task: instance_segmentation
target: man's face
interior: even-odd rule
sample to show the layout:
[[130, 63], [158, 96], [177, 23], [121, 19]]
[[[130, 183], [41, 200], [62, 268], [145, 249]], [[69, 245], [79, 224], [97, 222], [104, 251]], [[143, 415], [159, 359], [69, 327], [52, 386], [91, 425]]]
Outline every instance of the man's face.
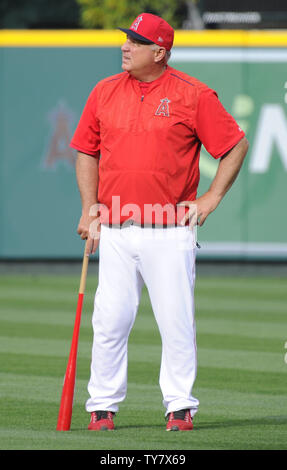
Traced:
[[126, 41], [121, 48], [122, 52], [122, 70], [133, 73], [144, 71], [152, 67], [154, 64], [155, 51], [148, 45], [136, 40], [129, 36], [128, 35]]

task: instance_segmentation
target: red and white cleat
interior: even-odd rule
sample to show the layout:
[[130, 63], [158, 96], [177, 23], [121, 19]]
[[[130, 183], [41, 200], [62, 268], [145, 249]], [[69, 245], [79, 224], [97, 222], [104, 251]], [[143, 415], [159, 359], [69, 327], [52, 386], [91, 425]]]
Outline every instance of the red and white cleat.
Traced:
[[185, 410], [180, 410], [172, 412], [168, 414], [168, 422], [166, 427], [166, 431], [189, 431], [193, 429], [193, 424], [191, 415], [189, 409], [183, 409]]
[[88, 426], [88, 430], [97, 431], [114, 430], [114, 423], [113, 421], [114, 413], [109, 411], [95, 411], [91, 413], [91, 420], [89, 425]]

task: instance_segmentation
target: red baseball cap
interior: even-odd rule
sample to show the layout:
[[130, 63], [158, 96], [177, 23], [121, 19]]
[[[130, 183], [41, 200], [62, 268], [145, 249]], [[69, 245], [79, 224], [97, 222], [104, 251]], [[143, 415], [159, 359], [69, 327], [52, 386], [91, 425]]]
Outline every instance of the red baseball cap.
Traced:
[[172, 27], [164, 20], [160, 17], [149, 13], [142, 13], [136, 18], [129, 29], [121, 28], [117, 28], [119, 29], [135, 39], [146, 43], [147, 44], [152, 44], [154, 43], [165, 48], [168, 52], [172, 47], [174, 38], [174, 31]]

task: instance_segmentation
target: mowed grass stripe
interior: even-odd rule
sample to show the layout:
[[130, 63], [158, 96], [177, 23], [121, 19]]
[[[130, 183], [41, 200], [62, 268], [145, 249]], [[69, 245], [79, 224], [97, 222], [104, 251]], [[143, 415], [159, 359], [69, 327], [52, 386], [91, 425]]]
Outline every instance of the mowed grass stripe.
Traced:
[[271, 316], [274, 313], [286, 314], [286, 298], [265, 300], [257, 299], [248, 299], [241, 294], [241, 298], [231, 297], [233, 296], [222, 298], [214, 298], [214, 296], [210, 295], [206, 298], [201, 298], [196, 300], [197, 309], [201, 311], [214, 311], [218, 312], [222, 311], [225, 312], [227, 311], [232, 312], [237, 311], [241, 312], [262, 313], [260, 312], [269, 313]]
[[[50, 356], [38, 354], [38, 355], [10, 353], [0, 353], [1, 367], [1, 372], [24, 375], [35, 375], [43, 377], [61, 377], [63, 381], [66, 369], [68, 357], [55, 355]], [[90, 372], [90, 362], [85, 358], [77, 357], [77, 378], [85, 378], [88, 380]]]
[[[44, 339], [31, 337], [27, 338], [17, 338], [0, 336], [0, 352], [5, 353], [11, 353], [28, 354], [32, 356], [42, 355], [47, 356], [59, 356], [68, 357], [69, 349], [70, 351], [71, 340]], [[140, 359], [144, 358], [147, 362], [153, 362], [156, 356], [161, 357], [161, 345], [142, 345], [140, 346], [131, 344], [129, 347], [129, 353], [133, 359]], [[78, 356], [83, 357], [87, 359], [91, 357], [91, 349], [92, 345], [90, 341], [83, 341], [81, 340], [79, 344]]]
[[[206, 275], [203, 276], [198, 274], [196, 281], [199, 288], [213, 289], [223, 288], [227, 290], [237, 290], [241, 289], [254, 290], [263, 290], [267, 292], [285, 291], [286, 281], [286, 277], [274, 276], [243, 276], [239, 277], [235, 275], [218, 276]], [[62, 273], [58, 274], [31, 274], [27, 273], [19, 274], [1, 275], [1, 287], [9, 288], [13, 289], [17, 285], [23, 287], [27, 286], [40, 287], [44, 289], [52, 288], [57, 290], [68, 289], [72, 285], [78, 285], [81, 272], [81, 267], [79, 263], [79, 277], [76, 274], [66, 275]], [[87, 280], [87, 287], [94, 286], [97, 282], [97, 276], [90, 274]], [[59, 278], [61, 282], [59, 284]]]
[[[25, 273], [17, 275], [16, 274], [6, 275], [0, 275], [0, 283], [1, 291], [5, 292], [10, 288], [12, 292], [16, 287], [19, 291], [23, 291], [27, 288], [44, 292], [46, 290], [50, 290], [62, 292], [65, 291], [69, 292], [72, 286], [76, 292], [79, 285], [81, 272], [81, 266], [79, 266], [79, 275], [71, 274], [72, 275], [54, 274], [49, 275], [41, 274], [33, 274]], [[89, 274], [86, 285], [88, 289], [97, 285], [97, 276]]]
[[[21, 401], [35, 401], [60, 404], [63, 382], [61, 378], [37, 376], [18, 374], [4, 373], [0, 372], [0, 399], [17, 400], [19, 397], [19, 384], [21, 384]], [[158, 384], [137, 384], [129, 381], [128, 388], [128, 394], [127, 398], [130, 404], [134, 403], [129, 397], [133, 395], [133, 390], [136, 389], [136, 396], [134, 404], [138, 404], [138, 399], [141, 398], [141, 406], [147, 407], [149, 406], [155, 409], [159, 408], [154, 399], [156, 394], [161, 404], [162, 397]], [[74, 404], [78, 403], [84, 405], [88, 397], [87, 387], [88, 383], [86, 379], [81, 379], [77, 377], [76, 381], [74, 399]]]
[[[253, 350], [252, 343], [257, 345], [261, 349], [261, 339], [266, 345], [268, 351], [274, 343], [274, 352], [278, 350], [287, 339], [286, 330], [286, 322], [276, 322], [270, 323], [262, 321], [255, 322], [235, 321], [232, 315], [227, 315], [225, 319], [214, 317], [208, 319], [199, 315], [196, 320], [197, 336], [199, 339], [209, 335], [213, 345], [217, 342], [217, 337], [222, 338], [221, 348], [229, 347], [228, 335], [234, 337], [235, 345], [240, 344], [241, 340], [246, 346], [249, 343]], [[8, 336], [21, 337], [30, 336], [32, 331], [34, 338], [48, 337], [68, 339], [71, 338], [71, 334], [75, 319], [75, 313], [68, 315], [59, 311], [45, 315], [42, 311], [41, 315], [38, 310], [34, 312], [29, 311], [26, 315], [22, 312], [16, 311], [6, 316], [2, 315], [0, 322], [0, 331], [3, 335]], [[157, 326], [152, 313], [140, 311], [136, 319], [135, 324], [130, 337], [132, 341], [145, 342], [160, 342], [160, 338]], [[80, 333], [82, 339], [90, 338], [92, 334], [92, 315], [83, 308]]]
[[268, 339], [276, 339], [282, 342], [282, 339], [286, 339], [286, 322], [270, 322], [270, 323], [258, 320], [257, 322], [251, 321], [240, 321], [238, 318], [235, 322], [233, 315], [229, 315], [224, 319], [218, 319], [217, 316], [208, 319], [199, 317], [196, 322], [197, 328], [197, 332], [200, 334], [209, 334], [220, 335], [224, 334], [244, 337]]
[[203, 291], [209, 291], [213, 288], [215, 292], [224, 288], [228, 292], [232, 291], [233, 292], [244, 290], [246, 293], [259, 291], [261, 294], [269, 296], [275, 294], [286, 294], [285, 288], [286, 284], [286, 277], [271, 276], [264, 276], [258, 277], [254, 276], [246, 277], [239, 277], [235, 275], [217, 276], [217, 277], [205, 275], [203, 276], [197, 276], [196, 282], [197, 284], [197, 288]]
[[247, 351], [254, 351], [266, 353], [284, 353], [284, 339], [282, 336], [282, 341], [273, 338], [259, 337], [260, 338], [243, 336], [239, 334], [225, 334], [223, 330], [222, 334], [197, 332], [197, 346], [199, 350], [209, 348], [234, 351], [240, 350]]
[[[197, 289], [195, 296], [198, 308], [207, 310], [215, 308], [219, 309], [237, 309], [242, 305], [241, 311], [253, 310], [273, 313], [282, 312], [287, 299], [286, 292], [279, 296], [275, 295], [267, 298], [262, 297], [259, 292], [249, 296], [243, 291], [235, 293], [225, 292], [225, 289], [221, 289], [220, 291], [210, 292], [199, 294]], [[52, 288], [43, 290], [41, 289], [35, 289], [32, 287], [18, 290], [16, 285], [13, 289], [5, 289], [1, 285], [0, 294], [0, 300], [2, 305], [22, 305], [25, 309], [30, 301], [32, 308], [41, 305], [46, 307], [54, 305], [58, 302], [62, 305], [68, 304], [70, 307], [77, 299], [77, 289], [71, 287], [68, 291], [58, 290], [53, 291]], [[94, 298], [94, 290], [86, 290], [85, 296], [90, 300]], [[149, 302], [146, 289], [143, 290], [142, 298], [143, 302]], [[224, 291], [224, 296], [221, 295]]]
[[[210, 320], [223, 323], [227, 320], [236, 325], [246, 321], [251, 322], [270, 323], [272, 328], [275, 323], [279, 323], [286, 322], [286, 314], [287, 296], [286, 292], [279, 300], [276, 295], [267, 302], [260, 298], [260, 293], [254, 297], [252, 301], [246, 299], [245, 291], [240, 293], [237, 298], [227, 293], [224, 287], [206, 295], [196, 293], [196, 320]], [[7, 320], [12, 318], [12, 321], [29, 321], [29, 316], [31, 316], [31, 321], [36, 321], [43, 322], [43, 316], [38, 315], [39, 312], [46, 313], [47, 322], [49, 323], [54, 320], [56, 324], [60, 323], [58, 316], [63, 319], [65, 324], [70, 321], [70, 315], [74, 315], [76, 308], [77, 298], [77, 294], [70, 289], [66, 292], [49, 290], [44, 294], [42, 287], [37, 289], [25, 287], [22, 291], [17, 291], [17, 285], [12, 288], [10, 292], [5, 291], [5, 286], [0, 286], [1, 308], [0, 317]], [[94, 288], [85, 292], [85, 297], [83, 309], [83, 322], [90, 322], [93, 310]], [[152, 311], [149, 297], [146, 289], [143, 290], [138, 316], [143, 311], [149, 312], [152, 316]]]
[[198, 366], [204, 366], [226, 368], [228, 369], [233, 367], [239, 370], [249, 370], [267, 372], [286, 372], [286, 365], [284, 361], [284, 354], [280, 353], [272, 353], [235, 350], [225, 350], [209, 348], [200, 348], [198, 351]]
[[[22, 354], [36, 355], [55, 356], [59, 356], [68, 357], [71, 345], [72, 335], [70, 340], [45, 339], [29, 337], [24, 338], [6, 337], [0, 336], [0, 352], [13, 354], [15, 352]], [[90, 357], [91, 353], [91, 344], [85, 341], [81, 341], [81, 345], [79, 347], [79, 357]]]
[[[270, 335], [270, 330], [267, 337], [262, 336], [267, 330], [258, 325], [257, 330], [263, 329], [259, 337], [252, 337], [250, 330], [248, 335], [241, 335], [240, 331], [230, 332], [226, 327], [221, 330], [217, 328], [218, 333], [214, 332], [213, 324], [210, 324], [206, 333], [200, 322], [198, 329], [197, 340], [198, 347], [212, 347], [216, 349], [224, 349], [269, 352], [282, 352], [284, 347], [284, 331], [283, 326], [276, 331], [276, 336]], [[68, 325], [56, 324], [40, 324], [36, 326], [32, 323], [27, 323], [3, 322], [0, 322], [0, 331], [3, 336], [17, 338], [26, 338], [29, 342], [29, 338], [38, 339], [64, 340], [69, 341], [72, 336], [72, 321]], [[141, 326], [134, 329], [130, 336], [130, 343], [141, 344], [160, 344], [161, 342], [159, 333], [156, 327], [152, 329], [142, 328], [143, 322], [141, 322]], [[81, 337], [81, 341], [92, 341], [93, 334], [91, 325], [85, 327], [82, 323], [80, 333]]]
[[[276, 304], [287, 300], [286, 286], [286, 282], [285, 278], [248, 278], [244, 279], [233, 277], [216, 277], [212, 278], [204, 277], [198, 277], [196, 280], [196, 287], [195, 292], [204, 302], [204, 299], [210, 299], [222, 301], [226, 299], [234, 299], [242, 300], [242, 293], [245, 299], [252, 304], [258, 302], [271, 300]], [[27, 275], [19, 276], [0, 276], [0, 299], [15, 299], [31, 297], [38, 298], [51, 299], [50, 292], [52, 292], [56, 299], [70, 298], [77, 294], [80, 275], [79, 269], [79, 277], [58, 275], [50, 276], [31, 276]], [[98, 284], [97, 276], [89, 276], [87, 280], [86, 289], [86, 293], [93, 296]], [[144, 287], [143, 294], [147, 292]]]
[[275, 372], [271, 372], [249, 371], [235, 368], [231, 369], [216, 367], [202, 366], [198, 367], [197, 376], [194, 393], [196, 394], [197, 387], [202, 387], [213, 390], [227, 390], [235, 392], [252, 393], [264, 394], [269, 395], [271, 401], [273, 396], [282, 395], [286, 393], [286, 372], [277, 373]]
[[[62, 294], [58, 296], [51, 291], [47, 293], [46, 297], [40, 294], [37, 296], [30, 293], [27, 293], [26, 297], [19, 297], [11, 298], [4, 296], [0, 299], [1, 305], [1, 316], [5, 313], [5, 309], [8, 313], [11, 305], [13, 309], [17, 309], [24, 314], [26, 311], [35, 310], [37, 309], [40, 312], [46, 313], [53, 312], [54, 309], [63, 312], [70, 313], [76, 311], [77, 302], [78, 298], [78, 294], [68, 295], [64, 295]], [[85, 303], [89, 300], [85, 294]]]
[[[71, 328], [73, 328], [75, 317], [75, 313], [65, 314], [59, 312], [47, 315], [43, 314], [41, 316], [37, 310], [37, 313], [19, 314], [0, 315], [0, 330], [2, 335], [21, 336], [30, 336], [32, 331], [34, 337], [42, 337], [42, 335], [48, 338], [52, 335], [62, 335], [63, 338], [69, 338]], [[277, 339], [281, 341], [286, 338], [286, 322], [275, 322], [271, 323], [258, 320], [257, 322], [251, 321], [234, 321], [233, 315], [226, 315], [225, 319], [215, 317], [207, 319], [201, 315], [197, 315], [196, 320], [197, 332], [203, 334], [226, 335], [230, 335], [254, 338], [271, 339]], [[151, 336], [155, 335], [159, 338], [158, 328], [151, 311], [142, 312], [142, 310], [138, 313], [131, 336], [136, 331], [138, 335], [142, 334], [147, 339]], [[81, 322], [81, 332], [85, 337], [92, 329], [92, 314], [87, 313], [87, 308], [83, 307]]]
[[[54, 403], [59, 404], [62, 390], [62, 382], [59, 378], [14, 374], [0, 373], [0, 396], [2, 401], [7, 400], [13, 402], [19, 398], [19, 384], [21, 384], [21, 401], [30, 401], [44, 403]], [[215, 416], [225, 411], [232, 416], [240, 414], [241, 417], [249, 417], [251, 410], [253, 415], [264, 405], [269, 410], [270, 398], [270, 394], [251, 392], [249, 393], [242, 390], [237, 391], [225, 389], [223, 394], [223, 389], [219, 390], [213, 387], [213, 394], [211, 399], [210, 392], [210, 388], [201, 386], [195, 388], [194, 394], [198, 397], [205, 412], [210, 408], [211, 415]], [[141, 409], [150, 407], [155, 410], [160, 410], [162, 403], [162, 395], [158, 384], [140, 384], [136, 382], [128, 382], [128, 388], [126, 402], [121, 404], [119, 408], [140, 407]], [[74, 404], [85, 405], [85, 401], [88, 399], [87, 384], [85, 380], [77, 378], [74, 397]], [[272, 414], [279, 414], [286, 408], [286, 419], [287, 417], [287, 398], [285, 393], [276, 395], [272, 404]], [[246, 404], [245, 410], [239, 410], [244, 400]]]
[[[195, 385], [210, 388], [216, 388], [220, 390], [225, 390], [243, 391], [247, 393], [254, 392], [270, 394], [281, 394], [286, 393], [286, 371], [282, 372], [267, 372], [243, 370], [235, 367], [229, 369], [225, 368], [204, 366], [200, 365], [198, 369], [197, 377]], [[51, 377], [60, 377], [63, 381], [67, 363], [67, 358], [62, 356], [32, 356], [28, 354], [4, 354], [0, 354], [1, 366], [1, 370], [8, 374], [16, 374], [32, 376]], [[154, 359], [153, 364], [143, 360], [134, 360], [129, 357], [128, 374], [128, 382], [132, 381], [141, 384], [158, 384], [160, 368], [160, 360], [158, 356]], [[83, 379], [88, 383], [90, 372], [90, 360], [80, 357], [77, 361], [77, 379]]]
[[[213, 367], [198, 365], [197, 378], [195, 382], [195, 396], [197, 388], [202, 386], [209, 389], [228, 390], [237, 392], [240, 391], [246, 393], [263, 393], [273, 395], [281, 394], [286, 394], [286, 372], [263, 372], [251, 370], [245, 370], [234, 368], [227, 368]], [[129, 379], [138, 383], [147, 383], [151, 384], [158, 383], [160, 369], [160, 365], [156, 363], [151, 367], [149, 363], [145, 362], [135, 361], [129, 360]]]
[[[8, 322], [14, 325], [14, 329], [18, 329], [17, 325], [32, 324], [37, 332], [38, 326], [47, 326], [73, 326], [75, 319], [76, 310], [74, 311], [69, 310], [65, 311], [56, 309], [52, 310], [43, 308], [41, 310], [30, 308], [24, 311], [16, 307], [11, 308], [5, 308], [5, 312], [0, 315], [0, 323]], [[84, 304], [82, 311], [81, 326], [92, 327], [92, 315]]]
[[[38, 339], [65, 340], [72, 340], [72, 334], [74, 317], [68, 324], [56, 324], [58, 325], [50, 324], [40, 324], [36, 325], [33, 323], [25, 323], [6, 322], [0, 321], [0, 327], [1, 335], [5, 336], [9, 336], [15, 338], [26, 338], [29, 342], [29, 338]], [[81, 325], [81, 329], [80, 332], [81, 336], [81, 340], [88, 339], [92, 338], [92, 328]]]
[[[251, 351], [274, 352], [282, 353], [284, 348], [285, 340], [286, 336], [285, 331], [285, 324], [275, 326], [269, 330], [268, 325], [256, 324], [248, 325], [248, 329], [245, 323], [242, 323], [240, 328], [236, 329], [234, 325], [231, 321], [218, 325], [213, 322], [204, 322], [201, 320], [197, 322], [197, 344], [199, 348], [213, 347], [215, 349], [225, 349]], [[130, 342], [140, 344], [157, 344], [161, 343], [160, 335], [156, 327], [152, 329], [147, 328], [147, 322], [141, 321], [135, 326], [130, 335]]]
[[[280, 372], [286, 371], [286, 365], [284, 361], [284, 350], [280, 353], [276, 353], [256, 351], [228, 350], [208, 348], [201, 348], [198, 352], [198, 362], [199, 366], [205, 366], [240, 369], [245, 370]], [[20, 354], [28, 354], [34, 356], [42, 355], [47, 356], [62, 356], [67, 357], [70, 349], [70, 341], [65, 340], [49, 340], [29, 338], [24, 338], [0, 337], [0, 352], [12, 354], [16, 352]], [[141, 345], [130, 343], [128, 348], [129, 356], [132, 361], [142, 360], [143, 359], [147, 362], [153, 364], [156, 358], [161, 358], [161, 345]], [[81, 341], [79, 348], [78, 357], [86, 358], [90, 358], [91, 354], [91, 343], [87, 341]], [[180, 352], [184, 355], [184, 351]]]
[[[225, 327], [231, 330], [235, 333], [240, 329], [241, 334], [249, 336], [249, 330], [253, 336], [262, 335], [262, 331], [266, 330], [270, 334], [276, 337], [280, 331], [283, 332], [286, 328], [286, 313], [279, 313], [249, 312], [241, 311], [239, 305], [236, 308], [223, 310], [214, 306], [213, 310], [208, 311], [200, 308], [196, 308], [195, 316], [197, 325], [202, 325], [203, 328], [209, 329], [211, 324], [215, 330], [224, 330]], [[17, 323], [25, 323], [65, 325], [73, 324], [76, 310], [75, 303], [73, 306], [64, 304], [62, 308], [57, 304], [53, 307], [45, 305], [33, 306], [28, 303], [26, 307], [11, 304], [7, 305], [1, 305], [0, 317], [0, 321], [7, 321]], [[141, 303], [136, 319], [135, 326], [145, 329], [150, 329], [156, 326], [151, 306], [148, 300], [145, 306]], [[86, 326], [91, 324], [93, 309], [92, 302], [85, 298], [82, 313], [81, 324]], [[148, 316], [148, 322], [145, 320]]]
[[[267, 310], [266, 311], [260, 310], [260, 308], [252, 310], [246, 309], [241, 309], [239, 300], [233, 306], [230, 302], [228, 308], [219, 308], [215, 300], [213, 306], [207, 308], [203, 308], [199, 306], [199, 302], [195, 299], [195, 306], [196, 304], [195, 313], [197, 319], [214, 320], [222, 322], [226, 320], [228, 321], [232, 320], [233, 324], [236, 325], [242, 322], [260, 322], [269, 323], [271, 326], [275, 323], [281, 323], [286, 321], [286, 313], [283, 308], [280, 308], [281, 311]], [[287, 305], [287, 301], [282, 304]]]

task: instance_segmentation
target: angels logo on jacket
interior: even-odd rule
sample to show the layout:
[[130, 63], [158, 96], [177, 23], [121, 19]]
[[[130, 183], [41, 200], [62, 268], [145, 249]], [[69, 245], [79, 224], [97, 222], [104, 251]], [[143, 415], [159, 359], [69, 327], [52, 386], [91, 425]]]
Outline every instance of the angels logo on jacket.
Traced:
[[155, 113], [156, 116], [163, 116], [168, 117], [170, 116], [169, 109], [169, 103], [171, 102], [168, 98], [164, 98], [160, 100], [161, 102], [157, 109]]

